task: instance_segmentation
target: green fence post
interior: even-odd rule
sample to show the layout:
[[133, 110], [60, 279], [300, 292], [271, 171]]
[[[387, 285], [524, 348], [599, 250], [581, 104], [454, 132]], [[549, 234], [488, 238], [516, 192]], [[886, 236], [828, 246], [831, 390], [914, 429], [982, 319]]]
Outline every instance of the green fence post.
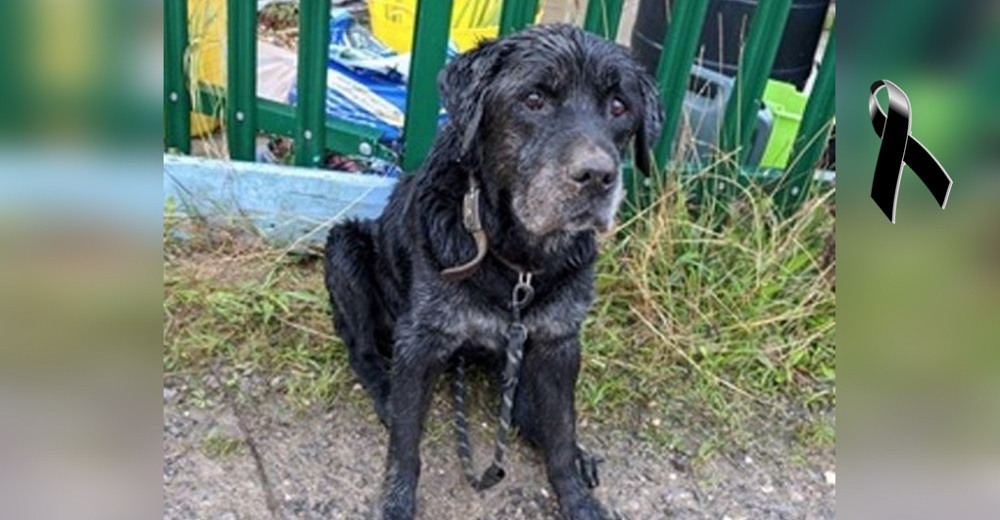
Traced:
[[186, 154], [190, 153], [191, 101], [188, 77], [185, 65], [185, 56], [188, 43], [188, 31], [187, 0], [166, 0], [164, 7], [164, 90], [165, 138], [167, 149], [175, 149]]
[[[669, 163], [682, 114], [683, 101], [690, 77], [690, 72], [701, 36], [702, 28], [708, 5], [708, 0], [685, 0], [675, 2], [670, 25], [664, 36], [663, 50], [659, 60], [656, 74], [660, 98], [664, 108], [664, 124], [658, 142], [650, 143], [652, 150], [635, 150], [634, 153], [654, 153], [654, 173], [663, 173]], [[632, 168], [627, 168], [624, 173], [625, 185], [628, 192], [627, 198], [632, 208], [640, 208], [648, 202], [647, 196], [655, 193], [656, 189], [665, 179], [661, 176], [648, 183], [639, 182], [647, 180], [640, 175], [636, 175]]]
[[[588, 0], [584, 23], [584, 29], [598, 35], [610, 40], [614, 40], [617, 34], [622, 12], [624, 0]], [[686, 2], [679, 2], [683, 4]]]
[[226, 127], [231, 160], [253, 161], [255, 157], [255, 137], [257, 126], [256, 87], [256, 71], [257, 63], [256, 39], [257, 3], [249, 0], [227, 0], [227, 21], [228, 29]]
[[414, 36], [409, 72], [406, 114], [403, 133], [404, 139], [404, 148], [402, 167], [405, 172], [413, 172], [420, 166], [431, 147], [435, 136], [440, 109], [440, 103], [436, 78], [445, 62], [453, 0], [418, 0]]
[[[746, 159], [764, 89], [770, 75], [791, 7], [791, 0], [769, 0], [758, 3], [750, 24], [748, 38], [742, 50], [733, 92], [726, 108], [720, 140], [720, 150], [725, 154], [731, 154], [732, 159], [724, 161], [721, 171], [734, 182], [738, 181], [739, 170]], [[717, 178], [711, 178], [707, 184], [712, 193], [724, 200], [733, 187], [728, 183], [719, 182]]]
[[813, 169], [827, 144], [835, 112], [835, 28], [830, 34], [823, 60], [803, 115], [802, 121], [790, 155], [791, 163], [780, 186], [776, 196], [782, 215], [789, 216], [799, 207], [807, 195], [813, 181]]
[[301, 0], [299, 11], [299, 30], [300, 36], [298, 52], [297, 85], [297, 126], [295, 138], [295, 163], [300, 166], [317, 167], [323, 160], [324, 144], [326, 140], [326, 124], [325, 103], [327, 68], [330, 37], [330, 0]]
[[660, 96], [664, 106], [665, 122], [658, 142], [655, 146], [656, 162], [661, 168], [665, 167], [671, 158], [676, 133], [682, 118], [683, 101], [690, 79], [690, 73], [700, 40], [709, 0], [685, 0], [675, 2], [670, 24], [664, 38], [663, 49], [657, 68], [657, 79], [659, 84]]
[[535, 18], [538, 7], [538, 0], [503, 0], [499, 31], [500, 36], [519, 31], [531, 25]]

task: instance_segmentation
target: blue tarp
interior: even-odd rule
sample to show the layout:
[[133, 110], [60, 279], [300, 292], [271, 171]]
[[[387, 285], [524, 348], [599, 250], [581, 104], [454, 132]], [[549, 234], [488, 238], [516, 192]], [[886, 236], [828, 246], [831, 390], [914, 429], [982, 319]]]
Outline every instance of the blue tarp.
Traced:
[[[400, 55], [377, 40], [346, 11], [334, 9], [331, 15], [331, 40], [329, 51], [327, 82], [326, 111], [329, 117], [350, 121], [375, 128], [382, 133], [381, 141], [395, 149], [399, 148], [406, 108], [406, 83], [409, 55]], [[297, 97], [297, 90], [293, 87], [289, 95], [289, 102], [294, 105]], [[449, 50], [449, 59], [457, 53], [452, 46]], [[446, 116], [442, 110], [440, 121], [444, 121]]]

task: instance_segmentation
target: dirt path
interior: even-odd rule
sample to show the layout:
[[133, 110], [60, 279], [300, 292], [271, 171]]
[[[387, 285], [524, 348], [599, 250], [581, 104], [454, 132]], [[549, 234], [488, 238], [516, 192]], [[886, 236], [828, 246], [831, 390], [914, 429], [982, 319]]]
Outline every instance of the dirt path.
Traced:
[[[329, 411], [294, 415], [272, 400], [256, 405], [240, 404], [239, 414], [257, 449], [272, 492], [275, 515], [269, 511], [267, 497], [253, 457], [231, 407], [196, 408], [178, 399], [173, 391], [164, 390], [164, 519], [237, 520], [281, 518], [293, 520], [374, 518], [373, 506], [379, 487], [386, 440], [385, 430], [357, 405], [346, 403]], [[804, 457], [788, 447], [762, 447], [757, 454], [730, 457], [721, 455], [693, 468], [671, 456], [625, 435], [582, 430], [583, 443], [607, 459], [601, 468], [602, 483], [597, 496], [630, 519], [834, 519], [835, 486], [830, 482], [834, 465], [831, 454]], [[480, 494], [470, 489], [462, 479], [450, 431], [442, 426], [424, 442], [418, 518], [440, 520], [556, 520], [554, 497], [545, 482], [539, 456], [519, 443], [511, 450], [507, 478], [495, 488]], [[486, 461], [489, 442], [486, 428], [476, 430], [477, 461]], [[447, 407], [438, 406], [432, 423], [445, 424]]]

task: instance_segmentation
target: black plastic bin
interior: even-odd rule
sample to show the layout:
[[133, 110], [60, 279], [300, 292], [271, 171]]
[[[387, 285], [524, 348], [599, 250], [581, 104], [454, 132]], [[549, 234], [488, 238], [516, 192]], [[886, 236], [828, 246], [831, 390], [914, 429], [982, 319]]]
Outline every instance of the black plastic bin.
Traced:
[[[794, 0], [770, 77], [792, 83], [801, 91], [811, 73], [815, 54], [830, 0]], [[712, 0], [709, 4], [701, 39], [704, 50], [704, 67], [729, 76], [735, 76], [738, 64], [741, 35], [745, 36], [752, 15], [756, 9], [758, 2], [753, 0]], [[662, 49], [662, 44], [667, 26], [667, 4], [674, 0], [640, 0], [631, 42], [636, 58], [654, 74]]]

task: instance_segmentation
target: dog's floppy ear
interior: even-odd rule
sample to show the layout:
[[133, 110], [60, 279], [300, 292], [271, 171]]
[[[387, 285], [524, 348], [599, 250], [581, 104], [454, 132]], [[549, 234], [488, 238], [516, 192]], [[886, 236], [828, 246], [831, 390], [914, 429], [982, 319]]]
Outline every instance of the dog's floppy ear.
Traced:
[[494, 40], [481, 42], [478, 47], [455, 58], [438, 76], [438, 86], [443, 104], [453, 125], [458, 129], [461, 141], [461, 153], [463, 157], [470, 151], [482, 118], [483, 101], [489, 83], [496, 70], [500, 60], [501, 44]]
[[636, 166], [643, 174], [647, 175], [651, 174], [651, 156], [653, 152], [650, 147], [657, 145], [663, 122], [663, 109], [659, 96], [659, 92], [653, 80], [644, 72], [640, 72], [639, 86], [642, 105], [642, 116], [640, 126], [635, 138], [634, 149], [634, 158]]

